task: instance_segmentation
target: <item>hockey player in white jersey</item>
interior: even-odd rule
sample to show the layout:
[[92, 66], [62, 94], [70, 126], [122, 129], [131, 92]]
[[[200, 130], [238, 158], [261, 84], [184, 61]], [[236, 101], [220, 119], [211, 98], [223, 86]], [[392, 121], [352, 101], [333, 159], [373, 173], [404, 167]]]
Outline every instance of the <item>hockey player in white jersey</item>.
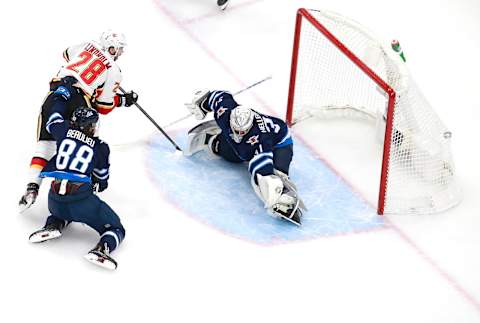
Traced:
[[213, 113], [215, 119], [200, 124], [189, 131], [187, 149], [183, 152], [188, 156], [202, 150], [208, 150], [231, 162], [237, 163], [248, 162], [248, 169], [251, 174], [251, 183], [254, 190], [270, 214], [300, 225], [302, 212], [306, 210], [305, 206], [299, 197], [295, 186], [289, 178], [289, 169], [293, 154], [293, 142], [287, 125], [280, 119], [260, 113], [252, 109], [238, 104], [230, 93], [225, 91], [198, 91], [187, 107], [199, 120], [204, 119], [209, 112]]
[[122, 79], [121, 71], [116, 62], [123, 52], [126, 42], [123, 34], [111, 31], [105, 31], [98, 41], [91, 41], [67, 48], [63, 54], [66, 62], [50, 83], [50, 90], [43, 103], [39, 117], [36, 150], [30, 164], [29, 180], [26, 191], [22, 196], [19, 202], [20, 211], [23, 211], [32, 205], [36, 200], [41, 182], [39, 175], [43, 168], [53, 156], [56, 150], [56, 144], [51, 134], [46, 131], [46, 123], [53, 105], [58, 99], [59, 95], [63, 97], [66, 105], [66, 118], [69, 118], [76, 107], [83, 106], [95, 108], [101, 114], [109, 114], [115, 107], [130, 106], [137, 101], [138, 95], [132, 91], [125, 94], [117, 93]]

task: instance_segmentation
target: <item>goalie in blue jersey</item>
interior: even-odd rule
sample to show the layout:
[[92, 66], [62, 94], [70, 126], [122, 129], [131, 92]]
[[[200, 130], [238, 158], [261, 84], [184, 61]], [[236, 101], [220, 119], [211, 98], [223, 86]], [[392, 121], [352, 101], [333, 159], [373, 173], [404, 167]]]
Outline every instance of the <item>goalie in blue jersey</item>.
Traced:
[[248, 162], [248, 169], [251, 174], [251, 183], [257, 196], [261, 199], [270, 214], [300, 225], [302, 212], [306, 210], [302, 201], [298, 196], [296, 188], [289, 178], [289, 169], [293, 154], [293, 141], [287, 125], [280, 119], [260, 113], [250, 108], [238, 104], [230, 93], [225, 91], [205, 91], [196, 92], [191, 104], [185, 105], [198, 120], [203, 120], [210, 111], [214, 114], [214, 120], [203, 122], [189, 131], [188, 144], [185, 155], [191, 155], [202, 150], [207, 150], [231, 162], [237, 163]]

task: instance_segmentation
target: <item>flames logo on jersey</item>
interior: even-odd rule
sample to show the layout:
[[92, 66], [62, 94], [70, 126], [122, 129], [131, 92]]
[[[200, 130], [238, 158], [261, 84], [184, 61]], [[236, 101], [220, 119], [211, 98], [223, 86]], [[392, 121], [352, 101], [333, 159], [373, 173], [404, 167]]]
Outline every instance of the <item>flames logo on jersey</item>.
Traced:
[[259, 135], [256, 135], [252, 136], [245, 142], [252, 145], [253, 146], [258, 143], [259, 143], [258, 136], [259, 138]]

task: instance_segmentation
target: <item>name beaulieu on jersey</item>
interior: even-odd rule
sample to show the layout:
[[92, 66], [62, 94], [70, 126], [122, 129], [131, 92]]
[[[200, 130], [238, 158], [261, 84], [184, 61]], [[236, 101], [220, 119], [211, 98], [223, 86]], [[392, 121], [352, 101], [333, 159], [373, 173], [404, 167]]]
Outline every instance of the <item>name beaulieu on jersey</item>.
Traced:
[[83, 142], [93, 148], [95, 144], [95, 140], [81, 132], [81, 131], [74, 129], [69, 129], [66, 135], [67, 138], [71, 138], [76, 139]]

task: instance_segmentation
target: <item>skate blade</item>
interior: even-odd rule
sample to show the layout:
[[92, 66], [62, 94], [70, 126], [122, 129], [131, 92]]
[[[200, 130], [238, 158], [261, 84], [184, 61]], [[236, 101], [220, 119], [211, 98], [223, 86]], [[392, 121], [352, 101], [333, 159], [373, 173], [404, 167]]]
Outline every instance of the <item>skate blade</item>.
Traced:
[[293, 219], [287, 217], [282, 215], [280, 215], [281, 218], [296, 225], [300, 227], [301, 226], [301, 222], [298, 222]]
[[29, 240], [32, 243], [39, 243], [58, 238], [63, 234], [60, 231], [56, 230], [55, 231], [51, 231], [35, 232], [30, 235]]
[[301, 202], [300, 198], [299, 200], [298, 198], [294, 208], [291, 213], [293, 215], [291, 218], [283, 215], [281, 215], [282, 218], [298, 226], [301, 226], [301, 218], [302, 214], [301, 209], [299, 209]]
[[114, 270], [118, 267], [115, 263], [108, 259], [92, 253], [89, 253], [84, 256], [85, 259], [94, 264], [103, 268], [111, 270]]

